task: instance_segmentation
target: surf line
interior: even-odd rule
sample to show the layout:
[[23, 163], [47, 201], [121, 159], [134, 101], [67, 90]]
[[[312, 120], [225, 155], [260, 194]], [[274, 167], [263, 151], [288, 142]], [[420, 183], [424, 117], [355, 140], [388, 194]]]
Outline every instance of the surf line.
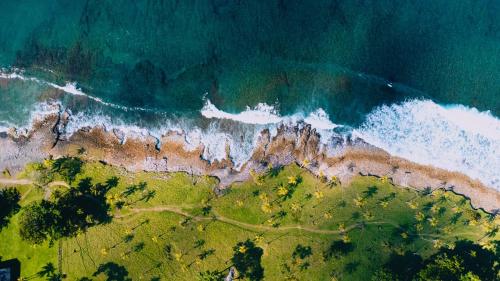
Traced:
[[63, 86], [50, 82], [42, 80], [38, 78], [32, 77], [27, 77], [15, 72], [11, 73], [7, 73], [0, 69], [0, 78], [5, 79], [16, 79], [24, 81], [31, 81], [37, 83], [41, 85], [46, 85], [72, 95], [75, 96], [82, 96], [94, 101], [100, 104], [124, 111], [126, 112], [131, 111], [140, 111], [145, 112], [160, 113], [155, 110], [146, 108], [138, 107], [129, 107], [107, 102], [102, 99], [88, 94], [82, 91], [82, 89], [77, 87], [77, 82], [68, 82]]
[[274, 106], [263, 103], [259, 103], [254, 107], [247, 106], [245, 110], [237, 113], [230, 113], [217, 108], [208, 98], [204, 97], [205, 104], [204, 105], [200, 112], [202, 116], [208, 119], [227, 119], [242, 123], [256, 125], [269, 125], [281, 123], [297, 123], [300, 121], [310, 124], [314, 128], [321, 130], [332, 130], [343, 125], [338, 125], [331, 122], [327, 113], [321, 108], [316, 109], [315, 111], [311, 112], [306, 115], [306, 113], [297, 113], [286, 116], [281, 116]]

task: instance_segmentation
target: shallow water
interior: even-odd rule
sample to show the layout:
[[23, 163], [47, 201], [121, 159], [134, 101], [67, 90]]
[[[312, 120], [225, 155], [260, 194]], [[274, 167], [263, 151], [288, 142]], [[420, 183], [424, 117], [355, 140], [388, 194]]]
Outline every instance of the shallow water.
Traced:
[[[4, 68], [0, 85], [0, 127], [27, 126], [44, 102], [55, 100], [73, 112], [72, 131], [82, 126], [101, 124], [158, 136], [167, 129], [190, 130], [192, 142], [211, 143], [204, 157], [215, 159], [226, 155], [220, 140], [231, 145], [233, 160], [243, 162], [250, 152], [257, 132], [266, 127], [274, 128], [279, 123], [306, 120], [327, 136], [332, 132], [354, 132], [392, 153], [416, 161], [466, 173], [496, 187], [500, 184], [492, 171], [500, 171], [499, 120], [500, 100], [500, 1], [368, 1], [229, 1], [219, 0], [205, 1], [27, 0], [15, 1], [5, 0], [0, 11], [0, 66]], [[466, 122], [472, 119], [485, 130], [478, 130]], [[427, 118], [415, 120], [424, 111]], [[442, 105], [456, 105], [453, 110]]]

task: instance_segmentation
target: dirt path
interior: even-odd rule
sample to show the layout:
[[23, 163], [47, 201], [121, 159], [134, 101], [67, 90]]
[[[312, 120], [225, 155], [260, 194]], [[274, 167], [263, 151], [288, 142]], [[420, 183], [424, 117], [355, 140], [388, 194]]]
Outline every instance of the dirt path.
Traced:
[[[193, 216], [189, 213], [184, 211], [178, 206], [155, 206], [157, 207], [143, 208], [133, 208], [128, 210], [133, 214], [115, 215], [114, 218], [124, 218], [134, 214], [149, 212], [169, 212], [193, 219], [195, 221], [201, 221], [214, 220], [238, 227], [245, 229], [259, 231], [265, 230], [274, 232], [292, 230], [298, 230], [320, 234], [341, 234], [362, 226], [361, 224], [355, 224], [345, 228], [343, 231], [337, 230], [328, 230], [306, 227], [300, 225], [296, 225], [275, 227], [263, 225], [257, 225], [243, 222], [228, 218], [215, 213], [211, 216]], [[0, 184], [5, 185], [26, 185], [35, 184], [32, 180], [26, 179], [12, 179], [0, 178]], [[68, 183], [61, 181], [53, 181], [46, 185], [48, 187], [62, 186], [69, 187]], [[365, 224], [384, 224], [391, 225], [394, 227], [399, 227], [396, 223], [388, 221], [373, 221], [371, 222], [365, 222]], [[421, 234], [420, 236], [434, 237], [435, 238], [448, 236], [450, 235], [428, 234]], [[50, 197], [51, 192], [51, 188], [47, 188], [44, 197], [46, 198]], [[31, 188], [20, 198], [23, 199], [31, 192], [32, 188]], [[188, 208], [190, 206], [183, 206]]]
[[[278, 232], [290, 230], [298, 230], [317, 234], [336, 235], [346, 233], [357, 228], [361, 228], [363, 224], [358, 223], [348, 226], [343, 230], [327, 230], [308, 227], [305, 227], [301, 225], [296, 225], [275, 227], [263, 225], [258, 225], [242, 222], [222, 216], [213, 211], [213, 216], [193, 216], [187, 212], [183, 211], [178, 206], [155, 206], [157, 207], [143, 208], [135, 208], [129, 209], [130, 214], [119, 215], [113, 216], [116, 218], [125, 218], [135, 214], [151, 212], [168, 212], [177, 214], [191, 219], [195, 221], [207, 221], [214, 220], [241, 228], [253, 231], [265, 231]], [[443, 234], [417, 234], [422, 238], [432, 243], [434, 239], [439, 238], [450, 237], [457, 234], [464, 235], [470, 235], [471, 233], [464, 232], [462, 233], [453, 233], [445, 235]], [[397, 223], [390, 221], [366, 221], [364, 225], [389, 225], [397, 228], [401, 227]], [[426, 237], [431, 238], [431, 240], [424, 238]]]
[[[27, 179], [12, 179], [0, 178], [0, 185], [6, 185], [4, 186], [11, 185], [39, 185], [34, 182], [34, 181]], [[49, 199], [52, 192], [52, 190], [50, 187], [61, 186], [65, 187], [69, 187], [69, 186], [66, 182], [62, 181], [54, 181], [47, 184], [46, 187], [49, 187], [45, 189], [44, 199]], [[21, 197], [21, 201], [22, 200], [30, 193], [33, 188], [33, 186]]]
[[[149, 212], [169, 212], [193, 219], [195, 221], [201, 221], [214, 220], [228, 224], [245, 229], [259, 231], [271, 231], [275, 232], [293, 230], [299, 230], [312, 233], [333, 235], [331, 234], [341, 234], [362, 226], [361, 224], [356, 224], [346, 227], [345, 230], [327, 230], [307, 227], [300, 225], [296, 225], [275, 227], [263, 225], [258, 225], [242, 222], [222, 216], [214, 212], [214, 216], [193, 216], [177, 207], [173, 206], [155, 206], [157, 207], [145, 208], [135, 208], [128, 210], [134, 214]], [[367, 224], [392, 224], [389, 222], [367, 222]], [[127, 214], [123, 215], [118, 215], [114, 218], [124, 218], [129, 216], [132, 214]]]
[[12, 179], [0, 178], [0, 184], [7, 185], [26, 185], [33, 184], [33, 181], [26, 179]]
[[[0, 178], [0, 184], [5, 185], [24, 185], [37, 184], [33, 181], [28, 179], [14, 179]], [[56, 186], [60, 186], [69, 187], [69, 186], [66, 182], [62, 181], [54, 181], [47, 184], [47, 186], [51, 187]]]

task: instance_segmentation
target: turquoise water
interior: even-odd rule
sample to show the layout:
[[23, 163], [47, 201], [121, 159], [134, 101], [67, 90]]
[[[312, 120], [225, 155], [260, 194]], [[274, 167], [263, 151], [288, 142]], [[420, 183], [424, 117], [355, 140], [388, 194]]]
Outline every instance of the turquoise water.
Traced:
[[[195, 1], [161, 0], [3, 0], [0, 9], [0, 62], [4, 75], [22, 72], [23, 79], [5, 79], [0, 85], [0, 127], [24, 126], [43, 101], [56, 100], [72, 111], [83, 125], [103, 123], [154, 129], [172, 126], [199, 127], [207, 131], [213, 126], [242, 140], [233, 144], [250, 150], [253, 133], [264, 127], [241, 124], [214, 124], [214, 119], [203, 118], [200, 112], [209, 100], [219, 111], [236, 114], [263, 103], [273, 107], [265, 114], [280, 116], [307, 116], [321, 108], [333, 124], [344, 125], [334, 130], [364, 128], [364, 136], [392, 153], [409, 158], [418, 153], [420, 162], [439, 164], [434, 151], [402, 151], [402, 145], [373, 136], [375, 127], [390, 134], [396, 140], [403, 135], [414, 136], [404, 144], [424, 145], [434, 143], [421, 141], [423, 135], [420, 127], [429, 127], [430, 136], [436, 129], [458, 131], [450, 136], [462, 139], [458, 142], [441, 134], [435, 134], [439, 149], [450, 149], [461, 156], [444, 168], [463, 170], [487, 167], [483, 164], [470, 168], [470, 154], [490, 155], [489, 164], [500, 158], [500, 130], [497, 124], [500, 108], [500, 1], [388, 0], [284, 1], [240, 1], [218, 0]], [[415, 99], [429, 100], [436, 104], [450, 105], [461, 104], [466, 112], [484, 113], [491, 117], [490, 135], [476, 141], [473, 150], [460, 145], [440, 146], [444, 144], [466, 143], [463, 138], [470, 140], [478, 134], [467, 127], [435, 126], [435, 120], [448, 120], [446, 114], [453, 114], [423, 102], [414, 104]], [[409, 105], [415, 105], [434, 117], [431, 121], [425, 120], [412, 127], [399, 126], [402, 120], [414, 120]], [[76, 95], [55, 89], [65, 86], [68, 82], [75, 83]], [[378, 116], [376, 126], [367, 129], [367, 116]], [[382, 105], [387, 105], [393, 112], [380, 115]], [[78, 94], [90, 95], [93, 99]]]
[[[377, 105], [401, 101], [410, 96], [425, 96], [441, 103], [456, 103], [474, 106], [481, 110], [490, 110], [497, 115], [500, 111], [500, 22], [497, 16], [500, 12], [500, 1], [220, 1], [127, 1], [77, 0], [11, 1], [5, 0], [0, 11], [0, 65], [21, 68], [52, 81], [77, 81], [86, 92], [117, 104], [150, 108], [160, 111], [184, 114], [198, 111], [203, 105], [202, 98], [205, 94], [216, 106], [227, 111], [237, 112], [261, 102], [278, 105], [283, 115], [322, 106], [335, 122], [357, 124]], [[387, 88], [384, 81], [398, 83], [421, 92]], [[376, 76], [381, 80], [362, 79], [358, 73]]]

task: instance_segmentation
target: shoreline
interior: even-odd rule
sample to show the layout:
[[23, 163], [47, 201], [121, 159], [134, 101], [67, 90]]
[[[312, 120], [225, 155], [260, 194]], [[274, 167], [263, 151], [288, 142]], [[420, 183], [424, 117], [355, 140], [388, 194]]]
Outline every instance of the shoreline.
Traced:
[[63, 134], [71, 116], [68, 112], [60, 110], [33, 121], [32, 128], [24, 134], [19, 134], [13, 127], [9, 132], [0, 134], [0, 170], [7, 170], [14, 175], [29, 162], [38, 161], [48, 157], [58, 157], [68, 155], [78, 155], [86, 160], [101, 161], [111, 165], [122, 167], [130, 171], [187, 172], [192, 174], [216, 176], [220, 181], [220, 188], [225, 188], [234, 182], [243, 181], [251, 177], [251, 171], [262, 172], [271, 164], [275, 167], [295, 163], [311, 162], [306, 168], [317, 176], [321, 174], [330, 179], [336, 176], [344, 185], [357, 175], [366, 175], [389, 178], [396, 185], [423, 190], [427, 188], [433, 190], [441, 188], [452, 191], [470, 199], [473, 207], [482, 209], [490, 213], [497, 213], [500, 209], [500, 191], [488, 186], [461, 173], [449, 171], [431, 166], [418, 164], [402, 158], [394, 156], [381, 149], [369, 144], [358, 138], [351, 139], [333, 135], [332, 146], [327, 148], [321, 144], [321, 135], [309, 125], [279, 126], [275, 135], [266, 128], [261, 132], [249, 160], [237, 170], [229, 155], [229, 148], [226, 144], [226, 159], [210, 161], [203, 158], [204, 148], [202, 144], [194, 148], [187, 143], [185, 133], [176, 131], [167, 132], [158, 139], [152, 136], [127, 136], [125, 141], [123, 132], [116, 130], [107, 130], [101, 126], [81, 128], [69, 136]]

